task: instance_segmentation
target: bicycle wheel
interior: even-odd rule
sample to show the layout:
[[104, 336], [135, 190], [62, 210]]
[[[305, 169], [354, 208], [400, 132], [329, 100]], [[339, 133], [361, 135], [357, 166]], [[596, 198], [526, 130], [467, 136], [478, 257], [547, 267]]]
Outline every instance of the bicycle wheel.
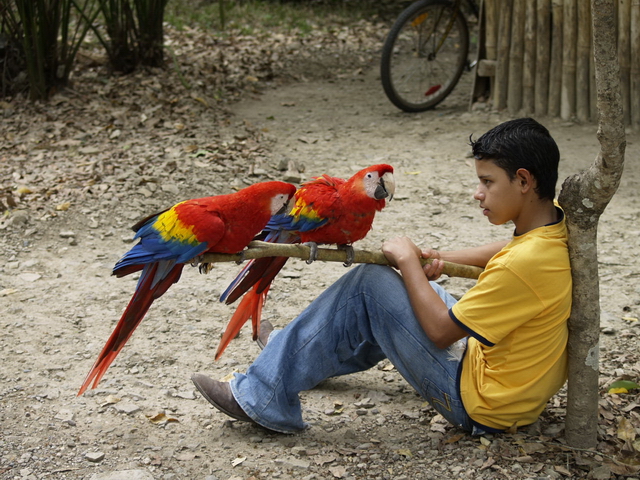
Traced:
[[433, 108], [448, 96], [459, 80], [466, 65], [469, 48], [469, 34], [466, 19], [453, 3], [447, 0], [418, 0], [402, 12], [391, 29], [383, 46], [381, 64], [381, 80], [386, 95], [395, 106], [407, 112], [419, 112]]

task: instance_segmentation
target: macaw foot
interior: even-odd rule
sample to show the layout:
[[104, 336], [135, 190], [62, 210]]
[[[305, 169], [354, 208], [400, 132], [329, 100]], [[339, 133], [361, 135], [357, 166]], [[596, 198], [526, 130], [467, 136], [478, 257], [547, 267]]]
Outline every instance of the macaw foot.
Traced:
[[310, 249], [309, 259], [306, 260], [306, 263], [309, 264], [313, 263], [317, 258], [318, 243], [314, 242], [306, 242], [302, 244], [305, 245], [309, 247]]
[[198, 266], [199, 273], [204, 274], [208, 274], [214, 267], [213, 263], [206, 262], [202, 262], [203, 255], [199, 255], [191, 259], [188, 263], [193, 267]]
[[239, 258], [235, 263], [239, 265], [243, 263], [245, 260], [245, 253], [243, 249], [242, 251], [238, 253], [239, 257]]
[[199, 273], [204, 274], [208, 274], [214, 267], [213, 263], [205, 263], [207, 262], [199, 264], [198, 269], [199, 267]]
[[345, 267], [349, 267], [354, 263], [355, 259], [355, 253], [353, 247], [350, 245], [343, 244], [345, 245], [338, 245], [337, 249], [342, 250], [346, 251], [346, 260], [343, 264]]

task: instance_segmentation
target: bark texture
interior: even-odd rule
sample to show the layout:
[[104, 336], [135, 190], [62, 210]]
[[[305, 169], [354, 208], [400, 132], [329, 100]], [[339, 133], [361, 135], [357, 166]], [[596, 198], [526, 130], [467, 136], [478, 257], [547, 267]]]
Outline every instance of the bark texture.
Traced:
[[592, 10], [597, 101], [599, 117], [598, 139], [600, 143], [600, 151], [590, 168], [565, 180], [558, 199], [566, 214], [569, 233], [569, 251], [572, 265], [573, 285], [573, 306], [569, 324], [569, 373], [566, 427], [566, 439], [570, 445], [582, 448], [594, 447], [597, 443], [598, 405], [599, 324], [600, 320], [597, 248], [597, 229], [599, 218], [618, 188], [623, 169], [626, 143], [621, 95], [620, 71], [616, 50], [616, 20], [614, 0], [592, 0], [591, 6]]

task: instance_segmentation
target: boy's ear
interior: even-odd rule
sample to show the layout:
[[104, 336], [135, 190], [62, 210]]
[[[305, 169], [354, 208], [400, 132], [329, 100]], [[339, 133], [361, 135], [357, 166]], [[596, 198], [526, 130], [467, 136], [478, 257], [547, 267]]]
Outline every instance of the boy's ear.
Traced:
[[521, 168], [516, 171], [516, 176], [515, 180], [521, 188], [522, 193], [526, 193], [535, 187], [535, 178], [528, 169]]

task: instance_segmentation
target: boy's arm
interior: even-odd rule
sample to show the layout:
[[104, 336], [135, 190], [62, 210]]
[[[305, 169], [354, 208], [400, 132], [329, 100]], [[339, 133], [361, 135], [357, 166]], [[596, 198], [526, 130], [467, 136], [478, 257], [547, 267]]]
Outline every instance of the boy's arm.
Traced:
[[382, 248], [383, 252], [392, 265], [396, 266], [401, 272], [413, 310], [420, 325], [432, 342], [439, 348], [446, 348], [456, 341], [467, 336], [467, 332], [455, 323], [449, 316], [447, 306], [431, 286], [420, 262], [421, 250], [409, 239], [405, 237], [400, 237], [384, 242]]
[[466, 249], [451, 251], [438, 251], [440, 260], [443, 260], [454, 263], [477, 266], [484, 268], [491, 258], [509, 243], [508, 239], [480, 246]]

